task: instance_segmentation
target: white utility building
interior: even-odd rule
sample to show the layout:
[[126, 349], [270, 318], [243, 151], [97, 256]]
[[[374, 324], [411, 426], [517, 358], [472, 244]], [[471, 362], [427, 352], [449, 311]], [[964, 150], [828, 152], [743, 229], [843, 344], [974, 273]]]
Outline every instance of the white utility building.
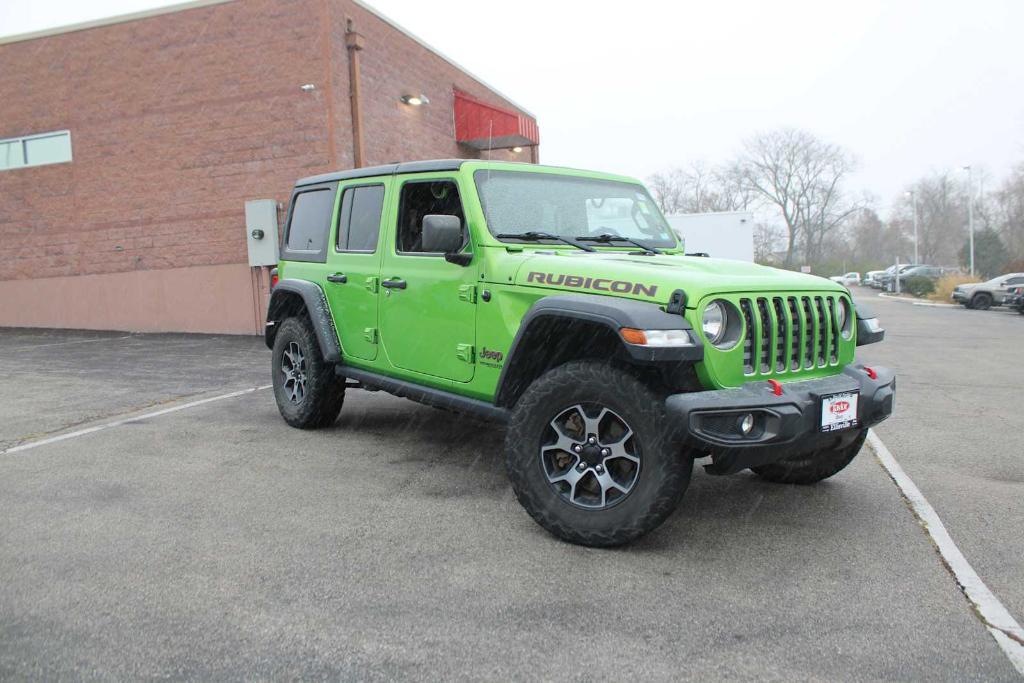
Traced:
[[705, 253], [714, 258], [721, 258], [754, 262], [753, 235], [754, 218], [750, 211], [689, 214], [675, 214], [667, 216], [670, 225], [677, 235], [684, 240], [687, 253]]

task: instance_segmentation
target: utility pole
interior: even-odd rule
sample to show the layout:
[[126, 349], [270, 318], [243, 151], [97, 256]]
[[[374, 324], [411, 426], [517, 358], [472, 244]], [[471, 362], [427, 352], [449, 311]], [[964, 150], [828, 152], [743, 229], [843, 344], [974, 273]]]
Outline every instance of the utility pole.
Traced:
[[969, 222], [969, 250], [970, 274], [973, 278], [975, 274], [974, 226], [974, 212], [973, 208], [974, 200], [974, 193], [973, 172], [971, 164], [963, 167], [963, 169], [968, 172], [968, 183], [969, 187], [968, 196]]
[[913, 189], [906, 192], [906, 196], [910, 197], [912, 202], [913, 216], [914, 248], [914, 258], [913, 263], [916, 264], [920, 263], [919, 257], [918, 236], [918, 216], [916, 198], [916, 190]]

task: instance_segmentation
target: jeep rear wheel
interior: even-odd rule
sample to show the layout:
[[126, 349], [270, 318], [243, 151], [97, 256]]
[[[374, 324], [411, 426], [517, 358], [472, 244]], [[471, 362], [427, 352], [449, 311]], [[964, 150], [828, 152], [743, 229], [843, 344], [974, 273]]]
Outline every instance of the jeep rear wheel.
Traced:
[[667, 437], [663, 398], [626, 372], [605, 363], [582, 361], [559, 366], [534, 382], [516, 403], [506, 438], [506, 466], [516, 497], [537, 523], [556, 536], [570, 542], [590, 546], [622, 545], [658, 527], [676, 507], [690, 480], [693, 458]]
[[867, 436], [867, 428], [854, 436], [846, 445], [831, 449], [821, 449], [807, 453], [801, 454], [762, 466], [751, 468], [756, 474], [771, 482], [807, 485], [816, 483], [836, 474], [848, 466], [860, 451]]
[[311, 429], [329, 426], [336, 420], [344, 401], [344, 379], [336, 377], [333, 366], [323, 360], [318, 342], [309, 322], [304, 318], [294, 318], [285, 319], [277, 331], [272, 356], [272, 380], [275, 397], [280, 413], [286, 423], [296, 428]]

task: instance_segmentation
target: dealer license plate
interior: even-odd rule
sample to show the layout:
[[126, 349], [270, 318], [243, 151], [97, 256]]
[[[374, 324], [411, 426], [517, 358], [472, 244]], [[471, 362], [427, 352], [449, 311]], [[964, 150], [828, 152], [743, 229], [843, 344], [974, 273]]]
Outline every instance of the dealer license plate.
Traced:
[[821, 423], [821, 432], [833, 432], [857, 426], [858, 404], [859, 392], [853, 391], [822, 396]]

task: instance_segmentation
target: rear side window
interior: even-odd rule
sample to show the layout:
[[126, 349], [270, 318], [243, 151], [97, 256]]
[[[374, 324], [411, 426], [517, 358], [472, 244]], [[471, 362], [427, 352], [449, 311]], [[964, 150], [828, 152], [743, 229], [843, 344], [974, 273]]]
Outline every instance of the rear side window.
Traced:
[[283, 258], [289, 260], [320, 262], [326, 262], [326, 251], [336, 193], [336, 183], [326, 185], [304, 188], [293, 196], [286, 236]]
[[384, 196], [384, 185], [370, 185], [347, 188], [343, 193], [337, 233], [336, 250], [343, 251], [374, 252], [377, 246], [380, 230]]

